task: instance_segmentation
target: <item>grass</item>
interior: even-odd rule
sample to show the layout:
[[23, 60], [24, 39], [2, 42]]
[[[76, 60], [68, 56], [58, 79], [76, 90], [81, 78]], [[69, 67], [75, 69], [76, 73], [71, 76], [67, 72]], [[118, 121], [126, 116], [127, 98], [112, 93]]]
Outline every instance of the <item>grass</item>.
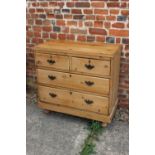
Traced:
[[100, 125], [102, 124], [96, 121], [93, 121], [88, 123], [88, 128], [86, 128], [90, 131], [86, 139], [85, 140], [84, 144], [82, 148], [82, 152], [81, 150], [80, 155], [90, 155], [96, 153], [95, 150], [95, 144], [93, 142], [95, 139], [98, 140], [98, 136], [102, 133], [103, 129], [104, 128]]

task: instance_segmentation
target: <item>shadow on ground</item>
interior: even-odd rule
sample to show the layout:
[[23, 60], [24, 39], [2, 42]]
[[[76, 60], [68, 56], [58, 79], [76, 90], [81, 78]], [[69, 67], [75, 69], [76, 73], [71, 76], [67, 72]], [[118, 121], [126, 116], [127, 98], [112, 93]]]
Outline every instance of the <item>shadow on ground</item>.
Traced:
[[[79, 155], [83, 143], [88, 134], [87, 126], [88, 120], [59, 113], [52, 112], [51, 114], [45, 114], [42, 110], [38, 108], [36, 104], [36, 100], [35, 96], [27, 95], [27, 113], [26, 111], [27, 116], [26, 120], [27, 126], [26, 128], [27, 132], [26, 140], [27, 146], [27, 155]], [[128, 122], [118, 121], [119, 119], [117, 118], [107, 127], [99, 138], [99, 141], [96, 141], [96, 155], [128, 155], [128, 142], [129, 134], [128, 130], [129, 126], [128, 127]]]

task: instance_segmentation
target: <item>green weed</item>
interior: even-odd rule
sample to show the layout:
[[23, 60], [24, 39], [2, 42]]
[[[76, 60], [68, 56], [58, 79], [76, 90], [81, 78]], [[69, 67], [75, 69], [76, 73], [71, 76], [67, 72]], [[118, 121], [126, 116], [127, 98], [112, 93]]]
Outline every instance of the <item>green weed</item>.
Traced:
[[90, 155], [95, 153], [95, 144], [93, 142], [94, 139], [98, 140], [98, 139], [99, 134], [101, 134], [103, 130], [103, 127], [100, 125], [102, 124], [96, 121], [93, 121], [88, 123], [88, 128], [86, 128], [90, 131], [85, 141], [81, 152], [80, 151], [80, 155]]

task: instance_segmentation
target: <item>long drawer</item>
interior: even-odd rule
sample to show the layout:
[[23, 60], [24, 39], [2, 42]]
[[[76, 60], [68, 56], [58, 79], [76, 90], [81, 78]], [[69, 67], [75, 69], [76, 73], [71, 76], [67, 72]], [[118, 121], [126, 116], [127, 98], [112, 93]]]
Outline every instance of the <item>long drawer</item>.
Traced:
[[37, 69], [37, 73], [38, 83], [48, 84], [49, 85], [54, 85], [69, 88], [86, 91], [100, 94], [101, 95], [108, 95], [109, 93], [109, 79], [93, 77], [89, 76], [80, 75], [72, 74], [61, 72], [47, 70]]
[[36, 53], [36, 66], [39, 67], [48, 67], [56, 69], [69, 70], [69, 58], [68, 56], [56, 55], [52, 54], [48, 54]]
[[88, 73], [94, 75], [102, 75], [100, 76], [110, 75], [110, 61], [100, 60], [93, 59], [83, 58], [72, 57], [71, 66], [71, 70], [75, 72]]
[[42, 86], [38, 86], [40, 100], [46, 102], [50, 103], [51, 104], [57, 104], [74, 108], [82, 110], [84, 110], [99, 113], [108, 115], [108, 99], [107, 97], [103, 97], [99, 96], [81, 93], [73, 91], [62, 89], [55, 88]]

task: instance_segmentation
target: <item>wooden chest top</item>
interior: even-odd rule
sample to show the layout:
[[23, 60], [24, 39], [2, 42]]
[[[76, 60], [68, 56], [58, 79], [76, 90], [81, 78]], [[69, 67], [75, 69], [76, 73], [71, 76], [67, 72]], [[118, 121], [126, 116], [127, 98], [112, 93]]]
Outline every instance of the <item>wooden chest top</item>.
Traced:
[[95, 43], [86, 43], [80, 42], [66, 41], [62, 41], [58, 40], [60, 41], [49, 41], [38, 45], [33, 48], [35, 49], [33, 50], [42, 52], [41, 51], [45, 53], [50, 53], [50, 52], [54, 53], [54, 52], [62, 54], [64, 53], [70, 55], [70, 54], [77, 55], [81, 55], [96, 56], [107, 57], [114, 57], [115, 54], [119, 51], [121, 51], [121, 47], [122, 46], [113, 44]]

